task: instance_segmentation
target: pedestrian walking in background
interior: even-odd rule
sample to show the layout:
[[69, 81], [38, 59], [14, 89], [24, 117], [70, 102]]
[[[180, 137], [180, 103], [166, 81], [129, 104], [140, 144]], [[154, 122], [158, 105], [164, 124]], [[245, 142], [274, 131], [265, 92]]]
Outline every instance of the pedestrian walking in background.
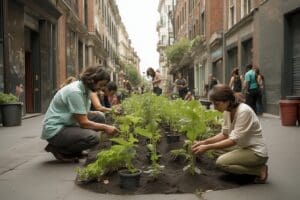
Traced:
[[213, 104], [215, 109], [223, 113], [223, 124], [221, 133], [202, 141], [197, 141], [192, 147], [192, 151], [196, 154], [202, 154], [209, 150], [218, 149], [222, 149], [237, 146], [235, 150], [231, 151], [220, 156], [216, 161], [216, 165], [221, 169], [229, 173], [255, 175], [255, 183], [266, 183], [268, 176], [268, 166], [266, 165], [268, 158], [267, 148], [263, 138], [261, 125], [257, 116], [249, 106], [243, 103], [238, 102], [233, 91], [228, 86], [219, 84], [213, 87], [213, 88], [209, 93], [209, 99]]
[[218, 84], [218, 80], [211, 74], [209, 74], [208, 79], [208, 87], [210, 91], [214, 86]]
[[177, 74], [177, 78], [174, 82], [174, 84], [178, 92], [179, 97], [184, 100], [186, 95], [188, 92], [187, 86], [187, 82], [185, 78], [184, 79], [181, 73], [179, 73]]
[[263, 101], [264, 97], [265, 89], [265, 81], [264, 77], [260, 72], [259, 68], [255, 68], [256, 78], [258, 85], [259, 91], [256, 105], [257, 107], [257, 113], [258, 115], [262, 115], [264, 111]]
[[242, 81], [239, 74], [239, 70], [238, 68], [234, 68], [231, 74], [231, 78], [230, 80], [229, 87], [235, 92], [241, 92], [242, 90]]
[[70, 83], [59, 90], [53, 98], [47, 111], [43, 122], [42, 139], [47, 140], [48, 144], [45, 149], [47, 151], [52, 153], [56, 159], [67, 162], [73, 162], [82, 156], [82, 151], [96, 146], [99, 142], [99, 134], [97, 131], [101, 130], [110, 135], [116, 134], [117, 130], [114, 126], [104, 124], [99, 120], [104, 119], [100, 116], [98, 111], [91, 112], [90, 109], [91, 106], [90, 93], [98, 91], [110, 81], [110, 74], [103, 67], [97, 66], [87, 67], [80, 76], [80, 80]]
[[160, 72], [157, 69], [156, 73], [153, 68], [152, 69], [151, 67], [147, 69], [146, 73], [148, 77], [150, 76], [152, 78], [153, 92], [154, 93], [158, 96], [162, 94], [162, 90], [160, 86], [161, 82]]
[[252, 64], [248, 64], [246, 68], [247, 71], [245, 75], [245, 86], [246, 104], [247, 104], [253, 109], [256, 114], [257, 112], [256, 105], [259, 94], [259, 88], [256, 77], [256, 74], [253, 68]]

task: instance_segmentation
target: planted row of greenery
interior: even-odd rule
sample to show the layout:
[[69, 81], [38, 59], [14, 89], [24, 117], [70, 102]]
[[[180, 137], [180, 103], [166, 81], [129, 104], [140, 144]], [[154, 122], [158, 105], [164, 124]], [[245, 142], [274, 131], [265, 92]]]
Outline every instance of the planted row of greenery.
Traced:
[[110, 149], [104, 150], [98, 153], [96, 161], [77, 171], [81, 180], [97, 178], [102, 176], [107, 172], [116, 170], [123, 167], [127, 167], [129, 171], [137, 171], [133, 165], [132, 162], [136, 154], [135, 148], [139, 138], [144, 137], [148, 142], [147, 146], [150, 152], [151, 164], [146, 172], [152, 176], [157, 177], [165, 167], [159, 164], [159, 156], [157, 153], [157, 144], [160, 140], [162, 136], [160, 127], [164, 124], [173, 131], [185, 135], [186, 139], [184, 146], [180, 149], [172, 151], [175, 156], [184, 155], [188, 162], [183, 170], [192, 173], [200, 173], [200, 169], [196, 167], [194, 154], [191, 151], [191, 146], [196, 139], [204, 139], [211, 136], [216, 130], [220, 123], [220, 113], [213, 110], [208, 110], [196, 101], [189, 101], [177, 100], [171, 101], [164, 97], [150, 94], [134, 95], [122, 102], [122, 108], [125, 114], [121, 116], [114, 116], [114, 120], [118, 124], [120, 131], [118, 138], [110, 139], [118, 145], [113, 145]]

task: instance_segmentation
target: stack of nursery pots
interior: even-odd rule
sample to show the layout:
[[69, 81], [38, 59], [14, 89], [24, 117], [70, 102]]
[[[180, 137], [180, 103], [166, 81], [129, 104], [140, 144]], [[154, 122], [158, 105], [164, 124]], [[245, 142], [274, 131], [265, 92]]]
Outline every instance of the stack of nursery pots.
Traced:
[[298, 125], [300, 125], [300, 95], [299, 97], [295, 96], [287, 96], [287, 99], [285, 100], [280, 100], [279, 102], [281, 118], [281, 122], [283, 126], [296, 126], [298, 120]]
[[1, 115], [0, 120], [0, 125], [2, 122], [3, 126], [17, 126], [21, 125], [22, 111], [22, 104], [21, 102], [17, 102], [17, 97], [11, 94], [8, 94], [0, 93], [0, 111]]

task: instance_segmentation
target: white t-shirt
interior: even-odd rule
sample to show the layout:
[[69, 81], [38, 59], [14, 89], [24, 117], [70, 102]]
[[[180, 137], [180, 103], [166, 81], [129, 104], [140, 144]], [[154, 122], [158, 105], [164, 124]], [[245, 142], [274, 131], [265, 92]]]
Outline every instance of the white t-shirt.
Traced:
[[226, 111], [224, 113], [224, 121], [222, 127], [222, 134], [228, 134], [230, 139], [235, 141], [239, 147], [253, 150], [257, 155], [264, 157], [268, 157], [267, 148], [264, 140], [262, 134], [262, 130], [261, 125], [258, 118], [251, 108], [247, 104], [241, 103], [237, 108], [233, 121], [231, 122], [230, 112]]

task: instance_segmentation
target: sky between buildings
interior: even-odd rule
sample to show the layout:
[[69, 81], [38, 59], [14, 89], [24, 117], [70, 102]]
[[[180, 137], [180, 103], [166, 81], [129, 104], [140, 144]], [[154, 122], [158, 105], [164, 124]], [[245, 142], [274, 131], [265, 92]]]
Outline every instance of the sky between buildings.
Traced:
[[131, 38], [133, 48], [134, 48], [141, 61], [140, 64], [140, 70], [141, 74], [146, 71], [147, 67], [152, 67], [155, 69], [159, 69], [159, 56], [156, 50], [156, 46], [158, 41], [158, 35], [156, 31], [156, 25], [159, 20], [159, 14], [157, 10], [158, 6], [159, 0], [116, 0], [119, 9], [120, 15], [128, 33], [130, 40]]

